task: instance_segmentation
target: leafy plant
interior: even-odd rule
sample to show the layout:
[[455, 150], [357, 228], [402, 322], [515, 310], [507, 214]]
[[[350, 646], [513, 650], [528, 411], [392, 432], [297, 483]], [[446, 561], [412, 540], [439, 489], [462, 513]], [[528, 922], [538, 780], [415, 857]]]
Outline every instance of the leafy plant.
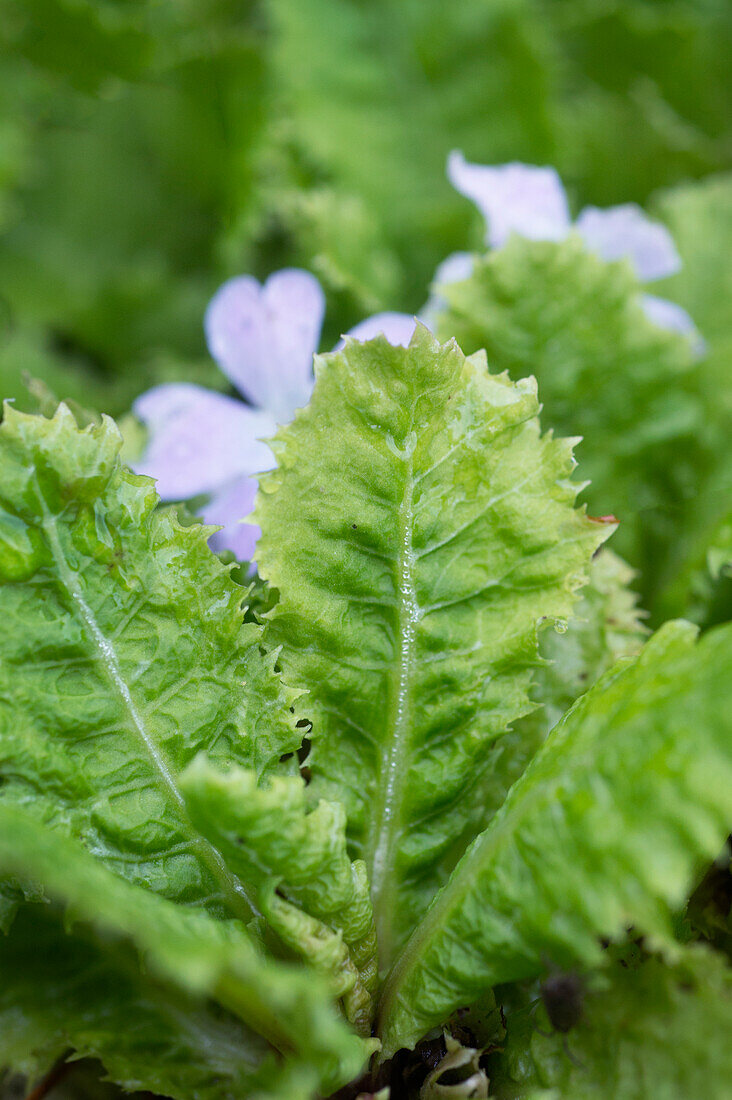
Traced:
[[[622, 1098], [647, 1096], [647, 1081], [631, 1067], [653, 1064], [670, 1098], [699, 1087], [716, 1097], [726, 1054], [700, 1069], [701, 1040], [681, 1041], [695, 1013], [715, 1043], [729, 1022], [727, 942], [685, 901], [721, 850], [732, 821], [732, 627], [725, 624], [700, 636], [689, 622], [669, 622], [647, 641], [626, 564], [602, 546], [616, 525], [577, 508], [572, 441], [541, 433], [535, 381], [490, 372], [483, 351], [469, 356], [419, 326], [407, 349], [379, 338], [318, 358], [313, 399], [271, 442], [279, 465], [261, 478], [256, 517], [262, 529], [252, 597], [206, 545], [211, 531], [160, 505], [152, 483], [121, 464], [119, 432], [107, 417], [82, 429], [64, 404], [49, 419], [6, 407], [0, 436], [0, 869], [0, 1063], [35, 1078], [67, 1055], [96, 1058], [122, 1087], [181, 1098], [325, 1096], [344, 1086], [402, 1096], [468, 1095], [471, 1083], [496, 1096], [601, 1095], [608, 1072], [623, 1075]], [[541, 1042], [540, 984], [555, 970], [583, 976], [586, 1007], [569, 1036], [577, 1065], [556, 1034]], [[447, 1044], [417, 1070], [436, 1028], [447, 1028]], [[645, 340], [660, 339], [628, 304], [624, 311]], [[657, 1036], [674, 1036], [673, 1067], [664, 1064]]]
[[582, 433], [582, 467], [592, 482], [588, 491], [592, 508], [601, 514], [613, 512], [622, 520], [617, 540], [622, 551], [641, 572], [649, 601], [691, 505], [697, 473], [706, 463], [700, 362], [686, 338], [660, 328], [643, 313], [639, 282], [625, 263], [607, 264], [591, 254], [577, 237], [558, 243], [513, 238], [502, 248], [477, 261], [470, 279], [441, 288], [446, 304], [436, 323], [439, 336], [454, 335], [468, 352], [485, 346], [491, 364], [517, 377], [535, 373], [540, 384], [547, 422], [563, 433], [570, 430]]
[[171, 380], [215, 384], [215, 374], [206, 363], [198, 322], [211, 292], [227, 276], [249, 269], [260, 277], [291, 263], [316, 271], [329, 293], [327, 346], [363, 315], [383, 307], [418, 309], [435, 264], [453, 248], [469, 247], [467, 210], [444, 180], [444, 158], [456, 144], [471, 158], [490, 164], [513, 158], [557, 165], [579, 203], [645, 202], [654, 190], [730, 168], [730, 103], [727, 74], [732, 28], [729, 5], [701, 0], [612, 0], [464, 0], [458, 7], [431, 0], [190, 0], [169, 6], [146, 0], [5, 0], [0, 35], [0, 378], [3, 395], [25, 400], [21, 369], [41, 376], [62, 399], [97, 392], [92, 404], [120, 415], [149, 384]]

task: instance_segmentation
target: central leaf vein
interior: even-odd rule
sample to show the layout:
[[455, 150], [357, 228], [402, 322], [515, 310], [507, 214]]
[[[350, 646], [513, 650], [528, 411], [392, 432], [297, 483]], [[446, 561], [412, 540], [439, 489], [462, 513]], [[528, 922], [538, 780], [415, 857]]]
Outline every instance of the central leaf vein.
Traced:
[[407, 770], [405, 759], [411, 724], [411, 695], [414, 665], [414, 644], [416, 627], [422, 615], [415, 588], [414, 573], [416, 558], [413, 548], [414, 488], [413, 454], [417, 436], [410, 430], [404, 449], [391, 447], [404, 464], [405, 480], [398, 526], [399, 549], [395, 573], [398, 615], [397, 632], [398, 657], [392, 680], [393, 685], [387, 723], [387, 734], [380, 763], [379, 800], [378, 812], [373, 815], [373, 839], [370, 845], [370, 874], [379, 944], [385, 958], [390, 956], [391, 930], [393, 910], [393, 876], [401, 807]]

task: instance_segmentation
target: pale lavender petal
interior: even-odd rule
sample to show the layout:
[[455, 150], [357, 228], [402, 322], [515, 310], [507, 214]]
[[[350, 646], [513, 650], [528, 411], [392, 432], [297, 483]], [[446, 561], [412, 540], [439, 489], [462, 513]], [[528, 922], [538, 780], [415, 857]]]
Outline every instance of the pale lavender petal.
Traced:
[[442, 287], [468, 279], [472, 273], [476, 258], [473, 254], [466, 252], [455, 252], [449, 256], [438, 265], [433, 278], [428, 299], [419, 315], [419, 319], [430, 331], [434, 331], [440, 314], [449, 304], [447, 300], [441, 291]]
[[161, 497], [166, 500], [186, 499], [202, 493], [209, 493], [238, 477], [271, 468], [274, 463], [271, 449], [260, 439], [272, 436], [276, 425], [270, 415], [249, 408], [239, 401], [192, 384], [167, 384], [156, 387], [139, 397], [132, 409], [148, 428], [149, 438], [145, 454], [135, 466], [136, 472], [154, 477]]
[[473, 271], [476, 258], [474, 254], [462, 251], [458, 251], [451, 254], [440, 263], [436, 269], [432, 281], [432, 286], [447, 285], [469, 279]]
[[533, 240], [562, 240], [570, 231], [570, 216], [565, 192], [558, 173], [552, 168], [526, 165], [516, 162], [498, 166], [482, 166], [467, 162], [460, 151], [452, 151], [448, 157], [447, 174], [454, 187], [477, 205], [487, 222], [486, 242], [493, 248], [501, 247], [512, 232]]
[[681, 261], [672, 237], [669, 232], [662, 224], [650, 220], [638, 205], [630, 203], [604, 209], [588, 206], [580, 213], [575, 227], [585, 241], [589, 249], [605, 260], [610, 261], [626, 258], [631, 262], [639, 279], [643, 281], [650, 281], [671, 275], [680, 270]]
[[250, 276], [237, 277], [226, 282], [213, 297], [206, 312], [204, 324], [209, 350], [227, 376], [252, 403], [271, 414], [278, 423], [290, 421], [295, 409], [307, 403], [313, 386], [312, 359], [318, 344], [325, 306], [323, 291], [314, 275], [302, 270], [286, 269], [272, 275], [263, 286]]
[[[417, 319], [412, 315], [395, 312], [383, 312], [367, 318], [350, 329], [347, 335], [358, 341], [363, 342], [380, 335], [384, 336], [388, 342], [395, 346], [408, 346], [414, 331]], [[336, 350], [344, 346], [343, 339], [336, 346]]]
[[651, 321], [660, 328], [679, 333], [689, 338], [695, 351], [699, 354], [703, 354], [706, 349], [706, 345], [690, 315], [678, 304], [666, 299], [646, 294], [641, 297], [641, 303], [646, 314]]
[[220, 525], [222, 529], [210, 537], [209, 544], [213, 550], [231, 550], [238, 560], [251, 562], [254, 556], [256, 541], [261, 531], [259, 527], [253, 524], [242, 522], [252, 511], [258, 485], [256, 478], [244, 477], [229, 485], [211, 497], [208, 503], [201, 511], [201, 516], [206, 524]]

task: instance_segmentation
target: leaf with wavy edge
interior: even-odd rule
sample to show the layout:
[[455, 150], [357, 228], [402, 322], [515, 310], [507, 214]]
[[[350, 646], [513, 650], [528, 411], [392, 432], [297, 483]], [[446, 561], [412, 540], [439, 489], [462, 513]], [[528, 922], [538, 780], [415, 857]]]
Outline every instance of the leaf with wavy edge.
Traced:
[[617, 555], [605, 546], [595, 557], [590, 566], [588, 583], [584, 588], [565, 632], [547, 630], [540, 637], [540, 652], [547, 662], [537, 673], [533, 696], [541, 708], [520, 722], [519, 727], [534, 720], [540, 721], [547, 734], [578, 697], [589, 689], [620, 658], [637, 655], [650, 631], [642, 624], [646, 614], [637, 607], [638, 598], [630, 586], [637, 574]]
[[[274, 893], [282, 868], [269, 862], [287, 849], [294, 864], [297, 846], [277, 837], [286, 824], [271, 794], [255, 795], [256, 782], [265, 781], [281, 754], [300, 742], [289, 707], [298, 693], [286, 690], [273, 670], [274, 658], [260, 655], [261, 627], [242, 624], [241, 590], [205, 546], [206, 529], [179, 525], [171, 513], [152, 511], [158, 501], [147, 480], [130, 475], [118, 462], [119, 438], [110, 421], [81, 433], [65, 408], [50, 420], [10, 414], [0, 433], [0, 462], [6, 478], [2, 488], [5, 578], [2, 603], [19, 628], [2, 642], [4, 705], [0, 735], [3, 783], [0, 801], [19, 805], [61, 830], [79, 838], [117, 872], [176, 900], [205, 905], [212, 913], [248, 917], [265, 906], [270, 925], [291, 945], [293, 923], [307, 924], [309, 914], [281, 907]], [[273, 846], [260, 845], [257, 864], [229, 863], [217, 846], [218, 833], [191, 820], [180, 772], [201, 747], [221, 766], [237, 760], [248, 765], [249, 806], [258, 808], [259, 827]], [[354, 896], [350, 908], [343, 889], [332, 901], [342, 903], [344, 922], [358, 912], [362, 927], [347, 948], [337, 934], [319, 923], [320, 935], [300, 936], [300, 949], [325, 966], [327, 932], [333, 945], [327, 962], [350, 1011], [365, 1030], [371, 1014], [370, 998], [350, 953], [367, 969], [368, 890], [360, 870], [353, 872], [342, 845], [341, 875], [347, 875]], [[300, 823], [299, 840], [316, 821], [327, 836], [327, 813]], [[34, 548], [33, 571], [19, 557], [24, 538]], [[328, 908], [315, 904], [315, 917]], [[337, 886], [333, 866], [329, 886]], [[198, 798], [199, 820], [206, 817]]]
[[377, 974], [375, 933], [365, 865], [351, 862], [346, 851], [345, 814], [342, 804], [322, 801], [308, 813], [304, 780], [299, 777], [273, 777], [265, 786], [258, 786], [255, 772], [238, 768], [221, 773], [201, 755], [182, 773], [181, 786], [193, 824], [217, 847], [234, 873], [258, 887], [257, 906], [287, 944], [332, 977], [338, 996], [344, 999], [346, 1014], [362, 1034], [369, 1034]]
[[495, 370], [507, 370], [513, 378], [536, 376], [543, 404], [542, 423], [558, 432], [582, 435], [579, 455], [583, 474], [591, 481], [587, 496], [590, 509], [598, 514], [613, 512], [621, 520], [615, 546], [640, 571], [646, 593], [655, 589], [681, 528], [681, 503], [694, 497], [704, 460], [702, 439], [705, 416], [699, 394], [700, 368], [688, 339], [653, 325], [641, 307], [642, 288], [625, 262], [607, 263], [590, 253], [577, 236], [561, 242], [533, 241], [513, 236], [504, 247], [476, 260], [471, 279], [440, 288], [448, 304], [436, 323], [438, 337], [455, 337], [468, 352], [484, 347]]
[[[132, 945], [146, 974], [193, 997], [214, 999], [285, 1055], [314, 1066], [323, 1085], [333, 1089], [356, 1074], [374, 1046], [358, 1039], [335, 1015], [330, 985], [320, 977], [262, 955], [239, 921], [219, 921], [204, 911], [178, 905], [116, 875], [82, 847], [12, 806], [0, 806], [0, 874], [15, 876], [67, 907], [67, 924], [80, 922], [95, 929], [103, 942]], [[3, 975], [8, 998], [11, 994], [12, 971]], [[107, 995], [113, 1000], [116, 991], [110, 986]]]
[[566, 630], [562, 632], [549, 628], [540, 633], [539, 651], [545, 663], [537, 669], [531, 695], [538, 707], [517, 722], [500, 741], [500, 752], [486, 797], [486, 822], [503, 802], [510, 787], [520, 776], [548, 733], [576, 699], [585, 692], [620, 658], [638, 654], [649, 632], [642, 622], [646, 614], [637, 608], [637, 596], [629, 586], [637, 574], [608, 547], [603, 547], [591, 562], [588, 582], [582, 591]]
[[673, 954], [670, 911], [683, 903], [699, 861], [716, 856], [732, 823], [732, 626], [715, 630], [694, 645], [695, 629], [688, 623], [672, 623], [656, 633], [636, 660], [615, 667], [567, 713], [551, 734], [485, 832], [471, 846], [393, 968], [381, 999], [381, 1031], [386, 1055], [416, 1040], [460, 1005], [471, 1002], [490, 986], [538, 974], [547, 958], [562, 966], [600, 964], [599, 936], [617, 936], [630, 924]]
[[260, 572], [281, 595], [266, 621], [266, 641], [283, 647], [279, 657], [287, 681], [309, 689], [306, 712], [313, 721], [313, 746], [308, 762], [316, 792], [345, 801], [352, 844], [369, 869], [382, 965], [391, 959], [481, 822], [484, 784], [491, 771], [495, 740], [529, 707], [528, 692], [537, 658], [536, 625], [538, 618], [566, 619], [593, 552], [612, 530], [574, 509], [572, 441], [540, 435], [535, 384], [489, 374], [483, 354], [466, 359], [454, 342], [441, 347], [421, 325], [407, 350], [379, 338], [318, 359], [313, 400], [273, 441], [280, 466], [262, 477], [255, 519], [263, 529], [257, 555]]
[[252, 916], [249, 888], [233, 875], [214, 846], [192, 827], [178, 783], [179, 773], [201, 749], [215, 762], [238, 762], [266, 775], [301, 741], [290, 709], [297, 694], [283, 687], [271, 657], [261, 656], [262, 629], [242, 622], [242, 591], [206, 546], [207, 528], [180, 525], [171, 510], [155, 510], [158, 502], [151, 480], [133, 475], [119, 463], [120, 435], [110, 419], [81, 431], [63, 404], [51, 420], [22, 414], [6, 404], [0, 435], [0, 605], [4, 626], [0, 643], [0, 800], [22, 806], [50, 827], [77, 837], [119, 873], [174, 900], [205, 906], [214, 914]]

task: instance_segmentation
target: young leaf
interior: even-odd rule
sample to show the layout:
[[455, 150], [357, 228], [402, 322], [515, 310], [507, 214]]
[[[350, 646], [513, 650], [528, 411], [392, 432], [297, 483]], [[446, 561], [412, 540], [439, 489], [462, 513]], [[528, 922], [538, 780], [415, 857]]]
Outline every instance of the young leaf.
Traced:
[[[217, 920], [202, 910], [181, 906], [120, 878], [83, 848], [14, 807], [0, 805], [0, 874], [14, 876], [67, 906], [67, 923], [80, 922], [96, 930], [103, 952], [109, 943], [114, 956], [126, 944], [136, 950], [146, 976], [137, 983], [143, 988], [151, 978], [183, 991], [185, 997], [212, 998], [283, 1053], [313, 1066], [323, 1084], [332, 1088], [349, 1080], [361, 1067], [370, 1050], [335, 1017], [330, 986], [317, 976], [262, 956], [240, 922]], [[18, 971], [12, 967], [3, 973], [3, 984], [9, 1001]], [[59, 944], [60, 966], [65, 967], [65, 948]], [[35, 992], [39, 1002], [43, 997], [44, 982]], [[114, 987], [108, 990], [110, 1011], [114, 1000]], [[254, 1041], [255, 1051], [263, 1045]]]
[[[261, 627], [243, 623], [242, 592], [206, 546], [206, 528], [180, 525], [171, 511], [156, 511], [157, 498], [149, 480], [133, 476], [118, 461], [120, 437], [109, 419], [80, 432], [63, 405], [51, 421], [8, 410], [0, 432], [0, 603], [7, 627], [0, 641], [0, 803], [19, 805], [48, 826], [79, 839], [118, 874], [175, 901], [203, 906], [212, 914], [248, 918], [260, 912], [267, 886], [269, 923], [286, 934], [288, 921], [310, 928], [310, 938], [299, 944], [323, 963], [323, 937], [342, 953], [328, 962], [350, 1007], [365, 1028], [371, 1000], [355, 967], [369, 968], [367, 892], [361, 869], [352, 869], [342, 850], [341, 874], [354, 877], [351, 911], [343, 891], [333, 900], [360, 931], [346, 949], [335, 931], [321, 927], [328, 900], [311, 912], [279, 911], [275, 890], [282, 867], [267, 862], [282, 852], [259, 849], [256, 867], [229, 864], [208, 832], [192, 821], [180, 780], [181, 771], [204, 749], [212, 766], [246, 765], [249, 785], [262, 781], [301, 741], [290, 706], [298, 693], [285, 689], [274, 671], [274, 656], [261, 655]], [[273, 837], [284, 823], [271, 796], [249, 799], [258, 810], [259, 827]], [[300, 821], [300, 835], [327, 824], [323, 814]], [[5, 886], [5, 923], [17, 893]], [[336, 820], [328, 837], [342, 849], [341, 827]]]
[[732, 681], [728, 675], [732, 653], [732, 627], [717, 628], [694, 646], [691, 624], [676, 623], [659, 630], [635, 661], [615, 666], [557, 725], [486, 830], [470, 848], [393, 968], [383, 995], [380, 1021], [386, 1054], [416, 1041], [426, 1030], [491, 986], [540, 973], [548, 958], [563, 967], [600, 963], [599, 936], [614, 937], [631, 924], [652, 941], [673, 952], [670, 910], [683, 903], [699, 860], [716, 856], [732, 821]]
[[496, 741], [511, 722], [527, 711], [532, 668], [537, 664], [536, 620], [567, 618], [593, 552], [613, 529], [574, 510], [571, 442], [540, 435], [535, 384], [529, 379], [514, 384], [504, 375], [489, 375], [483, 355], [467, 359], [453, 342], [442, 347], [420, 326], [407, 350], [379, 338], [319, 359], [313, 401], [274, 440], [280, 468], [262, 477], [256, 517], [263, 530], [258, 552], [259, 569], [281, 596], [268, 617], [265, 639], [283, 647], [279, 659], [289, 683], [309, 688], [307, 712], [313, 721], [313, 747], [308, 760], [316, 791], [345, 801], [353, 845], [367, 864], [372, 887], [381, 962], [386, 964], [407, 934], [483, 819], [484, 787], [493, 767]]
[[470, 280], [440, 289], [449, 304], [437, 321], [440, 338], [455, 337], [468, 353], [483, 347], [494, 370], [507, 370], [513, 379], [533, 374], [539, 383], [545, 424], [559, 432], [582, 435], [581, 466], [590, 483], [588, 505], [597, 514], [614, 512], [621, 521], [616, 547], [641, 571], [647, 590], [652, 588], [681, 519], [681, 502], [693, 495], [702, 458], [699, 442], [704, 414], [696, 391], [698, 368], [688, 339], [656, 327], [642, 311], [639, 284], [625, 263], [608, 264], [591, 254], [574, 236], [560, 243], [513, 238], [502, 248], [477, 261]]
[[[514, 1062], [533, 1081], [575, 1100], [646, 1100], [650, 1096], [674, 1100], [703, 1097], [707, 1100], [726, 1100], [732, 1078], [732, 971], [719, 956], [699, 948], [686, 950], [676, 964], [667, 967], [658, 957], [613, 968], [602, 983], [588, 989], [579, 1021], [566, 1037], [552, 1030], [542, 1015], [537, 1015], [529, 1050]], [[515, 1085], [503, 1089], [497, 1085], [496, 1096], [516, 1096]], [[522, 1097], [529, 1082], [522, 1080], [520, 1085]]]
[[[224, 773], [214, 770], [203, 755], [195, 760], [181, 776], [181, 786], [193, 824], [221, 850], [228, 866], [246, 882], [258, 884], [257, 905], [269, 922], [291, 947], [332, 974], [338, 996], [345, 998], [346, 1014], [362, 1033], [369, 1034], [373, 1014], [372, 997], [377, 977], [375, 932], [365, 866], [360, 861], [352, 864], [346, 852], [345, 815], [341, 804], [321, 801], [315, 809], [307, 813], [304, 781], [299, 777], [274, 777], [266, 787], [258, 787], [255, 773], [239, 768]], [[303, 914], [315, 919], [314, 926]]]

